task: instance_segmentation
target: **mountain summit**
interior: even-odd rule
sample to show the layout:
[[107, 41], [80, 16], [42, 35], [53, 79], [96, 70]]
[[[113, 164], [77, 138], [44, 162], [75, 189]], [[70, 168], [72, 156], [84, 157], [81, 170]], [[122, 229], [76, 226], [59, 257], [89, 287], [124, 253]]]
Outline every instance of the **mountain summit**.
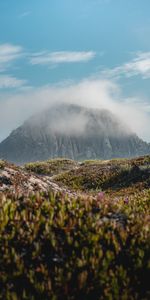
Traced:
[[52, 107], [43, 112], [32, 117], [25, 121], [23, 125], [14, 130], [5, 140], [0, 143], [0, 158], [8, 160], [20, 164], [31, 161], [41, 160], [45, 160], [49, 158], [60, 157], [66, 157], [77, 160], [90, 159], [108, 159], [116, 157], [131, 157], [150, 153], [150, 145], [138, 138], [137, 135], [132, 132], [113, 114], [107, 110], [103, 110], [81, 107], [77, 105], [61, 104]]

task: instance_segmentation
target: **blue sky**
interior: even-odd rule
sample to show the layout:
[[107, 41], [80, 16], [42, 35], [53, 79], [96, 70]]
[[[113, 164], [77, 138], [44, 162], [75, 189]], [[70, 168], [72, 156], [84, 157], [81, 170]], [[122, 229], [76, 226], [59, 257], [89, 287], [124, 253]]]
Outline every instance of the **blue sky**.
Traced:
[[72, 101], [99, 107], [105, 107], [114, 111], [141, 137], [150, 142], [150, 136], [148, 128], [150, 124], [150, 87], [150, 19], [149, 15], [150, 5], [150, 0], [24, 0], [0, 0], [0, 121], [0, 140], [6, 137], [10, 131], [20, 124], [29, 116], [47, 105], [56, 101]]

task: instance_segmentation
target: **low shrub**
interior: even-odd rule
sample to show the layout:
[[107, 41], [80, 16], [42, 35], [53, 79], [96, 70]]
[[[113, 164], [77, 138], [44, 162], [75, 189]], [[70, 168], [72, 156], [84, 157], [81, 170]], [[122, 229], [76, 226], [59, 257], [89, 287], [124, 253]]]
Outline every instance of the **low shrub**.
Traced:
[[57, 158], [59, 159], [51, 159], [46, 161], [38, 162], [33, 162], [25, 164], [24, 168], [28, 171], [33, 172], [40, 175], [48, 175], [52, 176], [61, 173], [61, 172], [69, 170], [73, 168], [77, 165], [77, 162], [74, 161], [70, 159]]
[[0, 270], [0, 299], [11, 300], [23, 300], [27, 299], [34, 300], [62, 300], [89, 299], [102, 300], [106, 299], [121, 300], [146, 300], [150, 298], [149, 280], [150, 276], [150, 232], [149, 228], [150, 196], [150, 191], [143, 191], [142, 195], [135, 194], [129, 200], [126, 196], [118, 201], [113, 201], [102, 193], [98, 194], [96, 198], [83, 197], [79, 197], [70, 198], [63, 194], [45, 196], [38, 193], [28, 198], [22, 196], [10, 195], [0, 195]]
[[4, 169], [5, 166], [5, 162], [2, 160], [0, 160], [0, 169]]

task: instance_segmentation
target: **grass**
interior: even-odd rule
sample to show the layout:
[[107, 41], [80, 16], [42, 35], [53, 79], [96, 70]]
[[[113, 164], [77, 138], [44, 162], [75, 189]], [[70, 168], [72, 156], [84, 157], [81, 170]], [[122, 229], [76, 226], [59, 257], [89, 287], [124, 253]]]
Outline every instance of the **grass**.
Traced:
[[5, 165], [5, 161], [1, 160], [0, 161], [0, 169], [4, 169]]
[[148, 154], [147, 156], [143, 156], [135, 158], [130, 159], [128, 158], [115, 158], [108, 160], [87, 160], [83, 161], [82, 165], [86, 165], [89, 164], [93, 165], [96, 164], [109, 165], [113, 166], [111, 165], [118, 165], [116, 166], [123, 165], [121, 166], [126, 165], [136, 165], [140, 166], [141, 165], [150, 164], [150, 157]]
[[29, 163], [25, 164], [24, 168], [28, 171], [41, 175], [47, 175], [52, 176], [61, 173], [61, 172], [69, 170], [77, 166], [77, 162], [74, 161], [70, 159], [56, 158], [58, 159], [52, 159], [45, 161], [41, 162], [37, 162]]
[[116, 159], [108, 161], [86, 161], [81, 164], [77, 169], [73, 170], [60, 174], [55, 177], [55, 181], [60, 184], [63, 184], [68, 187], [75, 190], [88, 191], [97, 190], [101, 189], [105, 191], [114, 190], [118, 191], [122, 189], [133, 187], [136, 189], [142, 189], [150, 187], [150, 157], [143, 157], [129, 160], [129, 159], [121, 159], [116, 160]]

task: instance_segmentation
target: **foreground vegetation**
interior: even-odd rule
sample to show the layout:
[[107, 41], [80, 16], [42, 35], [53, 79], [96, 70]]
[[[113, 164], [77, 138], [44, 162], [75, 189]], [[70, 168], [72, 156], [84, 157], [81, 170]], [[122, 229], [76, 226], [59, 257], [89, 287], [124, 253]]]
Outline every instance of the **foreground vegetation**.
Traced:
[[27, 164], [23, 167], [17, 167], [5, 161], [0, 161], [0, 299], [5, 300], [90, 300], [146, 300], [150, 299], [149, 279], [150, 275], [150, 156], [133, 159], [115, 159], [108, 161], [94, 160], [81, 163], [66, 159], [57, 159]]
[[150, 191], [147, 189], [139, 193], [137, 192], [129, 197], [125, 195], [121, 198], [117, 199], [113, 199], [102, 192], [98, 193], [95, 197], [76, 197], [72, 198], [68, 197], [63, 194], [55, 194], [44, 195], [38, 193], [29, 197], [5, 194], [0, 195], [0, 288], [0, 299], [11, 300], [57, 300], [61, 299], [72, 300], [76, 299], [113, 300], [133, 300], [137, 299], [142, 300], [146, 300], [150, 298], [149, 278], [150, 278], [150, 236], [149, 223], [150, 219], [149, 215], [150, 209]]

